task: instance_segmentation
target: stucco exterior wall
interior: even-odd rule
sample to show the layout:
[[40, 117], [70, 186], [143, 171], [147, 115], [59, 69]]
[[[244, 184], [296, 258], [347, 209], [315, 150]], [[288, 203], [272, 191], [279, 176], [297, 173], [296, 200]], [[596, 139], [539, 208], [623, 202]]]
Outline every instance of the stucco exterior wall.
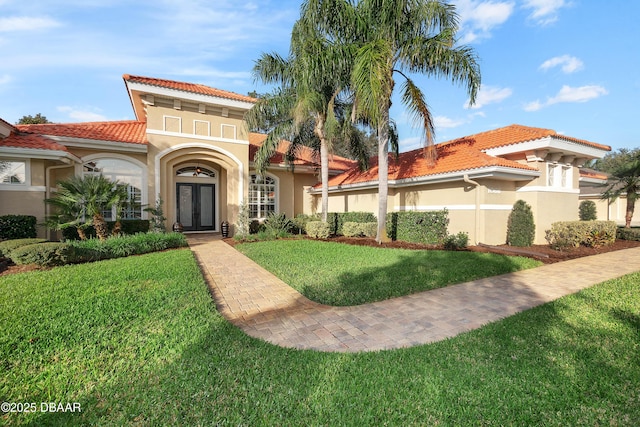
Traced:
[[[44, 204], [45, 195], [45, 191], [1, 191], [0, 196], [1, 200], [0, 205], [0, 216], [5, 215], [31, 215], [36, 217], [37, 223], [41, 223], [45, 218], [45, 202]], [[39, 238], [46, 238], [46, 228], [39, 226], [35, 227]]]

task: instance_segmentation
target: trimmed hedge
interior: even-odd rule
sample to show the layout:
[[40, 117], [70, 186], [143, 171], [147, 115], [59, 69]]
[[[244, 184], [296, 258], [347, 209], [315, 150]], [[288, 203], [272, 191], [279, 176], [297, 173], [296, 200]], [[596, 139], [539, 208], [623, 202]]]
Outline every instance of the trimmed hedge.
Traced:
[[626, 228], [618, 227], [616, 237], [619, 239], [623, 240], [640, 241], [640, 229], [636, 228]]
[[377, 222], [357, 223], [359, 222], [345, 222], [342, 227], [343, 235], [346, 237], [375, 237], [377, 233]]
[[[139, 233], [147, 233], [150, 229], [150, 221], [141, 219], [133, 219], [129, 220], [121, 220], [121, 232], [125, 235], [133, 235]], [[62, 234], [63, 240], [79, 240], [79, 238], [76, 227], [68, 227], [62, 230]], [[93, 238], [97, 236], [93, 226], [89, 226], [85, 231], [87, 238]], [[108, 221], [107, 224], [108, 232], [111, 233], [115, 224], [115, 221]]]
[[556, 249], [562, 249], [581, 246], [596, 247], [609, 245], [614, 243], [616, 238], [617, 226], [614, 221], [568, 221], [553, 223], [551, 229], [546, 231], [546, 239], [550, 246]]
[[508, 219], [506, 243], [511, 246], [524, 247], [528, 247], [532, 245], [535, 237], [535, 225], [532, 210], [529, 204], [522, 200], [518, 200], [514, 205]]
[[321, 221], [311, 221], [306, 223], [306, 231], [308, 236], [312, 238], [319, 239], [325, 239], [330, 237], [331, 233], [331, 229], [329, 224], [325, 222]]
[[303, 214], [298, 214], [292, 219], [293, 225], [292, 229], [292, 233], [297, 234], [306, 234], [306, 224], [311, 221], [317, 221], [321, 220], [320, 215], [318, 214], [311, 215]]
[[449, 221], [447, 209], [440, 211], [418, 212], [412, 211], [394, 212], [387, 215], [386, 227], [388, 236], [393, 240], [398, 240], [417, 243], [432, 244], [442, 244], [447, 236], [447, 228]]
[[0, 239], [12, 239], [35, 238], [37, 234], [36, 231], [36, 217], [28, 215], [5, 215], [0, 217]]
[[370, 212], [347, 212], [341, 213], [329, 212], [327, 215], [327, 222], [330, 226], [330, 233], [334, 235], [343, 235], [343, 225], [347, 222], [364, 223], [377, 222], [376, 216]]
[[80, 263], [135, 255], [188, 246], [185, 236], [180, 233], [154, 233], [150, 232], [127, 236], [118, 236], [110, 237], [104, 241], [97, 239], [90, 239], [83, 241], [78, 240], [65, 242], [47, 242], [40, 239], [25, 239], [2, 242], [3, 248], [11, 247], [10, 243], [14, 244], [9, 256], [15, 264], [35, 264], [49, 267], [75, 263]]
[[16, 239], [8, 240], [0, 242], [0, 256], [4, 256], [10, 259], [12, 251], [18, 248], [29, 245], [46, 242], [48, 240], [36, 238], [24, 238], [22, 239]]
[[591, 200], [582, 200], [579, 205], [579, 217], [581, 221], [586, 221], [597, 220], [597, 208], [595, 202]]
[[11, 258], [14, 263], [18, 265], [33, 264], [50, 267], [64, 265], [70, 262], [70, 257], [71, 249], [68, 244], [59, 242], [45, 242], [19, 247], [11, 252]]

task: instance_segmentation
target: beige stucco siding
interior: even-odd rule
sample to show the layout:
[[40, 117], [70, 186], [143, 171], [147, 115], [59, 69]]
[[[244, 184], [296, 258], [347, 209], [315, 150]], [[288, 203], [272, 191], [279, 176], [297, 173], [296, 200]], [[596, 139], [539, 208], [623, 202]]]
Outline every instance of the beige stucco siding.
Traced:
[[552, 223], [560, 221], [573, 221], [579, 219], [578, 212], [579, 206], [578, 193], [545, 191], [537, 191], [535, 192], [517, 192], [517, 199], [521, 199], [528, 203], [532, 208], [536, 230], [535, 239], [535, 244], [546, 244], [545, 231], [551, 228]]
[[[38, 224], [43, 222], [45, 218], [45, 202], [44, 204], [45, 195], [44, 191], [0, 191], [0, 216], [5, 215], [28, 215], [35, 216]], [[37, 225], [38, 237], [46, 238], [46, 228]]]

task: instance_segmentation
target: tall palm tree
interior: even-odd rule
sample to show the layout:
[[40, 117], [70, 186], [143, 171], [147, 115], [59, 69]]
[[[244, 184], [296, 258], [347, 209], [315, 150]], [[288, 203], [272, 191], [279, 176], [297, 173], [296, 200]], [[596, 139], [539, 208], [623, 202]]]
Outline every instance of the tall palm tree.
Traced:
[[[268, 160], [275, 152], [282, 138], [291, 141], [287, 157], [294, 158], [296, 149], [301, 145], [316, 146], [320, 153], [321, 181], [322, 185], [322, 220], [327, 221], [328, 200], [329, 158], [331, 150], [332, 140], [340, 135], [340, 130], [345, 128], [339, 124], [336, 115], [336, 105], [341, 102], [340, 96], [347, 85], [350, 77], [349, 61], [343, 60], [350, 56], [348, 50], [351, 46], [344, 44], [338, 44], [320, 36], [313, 24], [301, 19], [294, 26], [292, 33], [290, 53], [286, 59], [276, 54], [263, 54], [256, 63], [253, 71], [256, 79], [269, 84], [276, 84], [280, 86], [273, 94], [261, 98], [245, 117], [249, 127], [260, 127], [266, 119], [272, 126], [265, 141], [256, 154], [255, 163], [258, 173], [263, 173], [268, 165]], [[354, 135], [344, 130], [341, 135]]]
[[607, 188], [601, 197], [611, 202], [621, 196], [626, 196], [625, 228], [630, 228], [635, 208], [635, 203], [640, 196], [640, 155], [628, 162], [618, 167], [611, 173]]
[[58, 215], [47, 223], [57, 229], [61, 229], [73, 226], [77, 228], [79, 236], [82, 240], [86, 239], [85, 231], [87, 227], [93, 226], [99, 239], [104, 240], [108, 235], [108, 228], [102, 212], [109, 209], [122, 198], [122, 184], [112, 181], [101, 175], [87, 175], [82, 177], [74, 176], [58, 183], [58, 190], [54, 196], [44, 201], [58, 208]]
[[416, 122], [424, 129], [425, 155], [431, 161], [435, 161], [437, 156], [434, 144], [434, 123], [423, 93], [411, 78], [409, 74], [424, 74], [428, 76], [445, 77], [456, 83], [465, 84], [472, 105], [480, 85], [480, 73], [475, 52], [469, 47], [456, 45], [455, 35], [458, 29], [458, 18], [453, 5], [437, 0], [307, 0], [302, 7], [302, 12], [308, 21], [315, 22], [328, 39], [341, 41], [357, 48], [352, 58], [351, 87], [355, 94], [358, 113], [366, 117], [378, 130], [378, 166], [379, 194], [377, 242], [387, 239], [385, 225], [387, 210], [388, 188], [389, 116], [396, 75], [402, 78], [401, 98]]

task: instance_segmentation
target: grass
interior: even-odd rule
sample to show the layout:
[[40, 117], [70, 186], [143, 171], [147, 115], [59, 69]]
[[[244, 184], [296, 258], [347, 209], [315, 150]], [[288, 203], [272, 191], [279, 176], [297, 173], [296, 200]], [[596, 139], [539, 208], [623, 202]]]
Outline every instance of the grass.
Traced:
[[0, 423], [10, 425], [234, 425], [344, 425], [348, 426], [411, 425], [505, 425], [588, 426], [599, 425], [638, 426], [640, 416], [640, 272], [608, 282], [443, 342], [406, 349], [371, 353], [341, 354], [283, 349], [246, 336], [218, 315], [192, 254], [185, 249], [0, 277], [0, 402], [80, 402], [82, 413], [41, 412], [0, 414]]
[[539, 266], [540, 262], [524, 257], [512, 257], [486, 253], [438, 251], [422, 251], [378, 248], [309, 240], [279, 240], [237, 245], [236, 248], [310, 299], [320, 303], [337, 306], [358, 305], [438, 288], [453, 284]]

